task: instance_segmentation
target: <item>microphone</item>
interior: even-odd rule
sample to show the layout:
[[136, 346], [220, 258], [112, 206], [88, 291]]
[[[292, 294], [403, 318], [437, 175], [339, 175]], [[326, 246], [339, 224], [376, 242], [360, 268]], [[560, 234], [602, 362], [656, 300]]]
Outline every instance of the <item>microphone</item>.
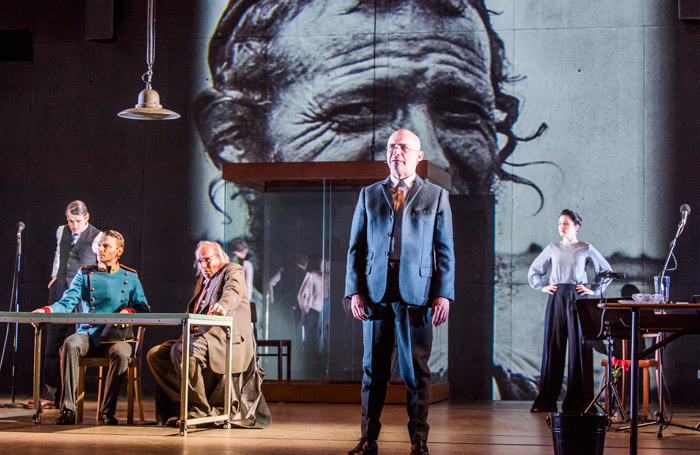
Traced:
[[691, 211], [691, 207], [687, 204], [683, 204], [680, 208], [681, 218], [681, 222], [684, 226]]
[[598, 273], [598, 278], [606, 278], [619, 279], [623, 279], [627, 278], [627, 274], [626, 273], [622, 273], [610, 271], [604, 271], [599, 274]]
[[691, 210], [690, 206], [688, 204], [684, 204], [680, 206], [681, 219], [678, 225], [677, 232], [675, 238], [677, 239], [683, 231], [684, 228], [687, 221], [688, 215], [690, 214]]
[[24, 223], [20, 221], [20, 222], [17, 223], [17, 228], [16, 239], [18, 247], [18, 254], [21, 254], [22, 233], [25, 227]]

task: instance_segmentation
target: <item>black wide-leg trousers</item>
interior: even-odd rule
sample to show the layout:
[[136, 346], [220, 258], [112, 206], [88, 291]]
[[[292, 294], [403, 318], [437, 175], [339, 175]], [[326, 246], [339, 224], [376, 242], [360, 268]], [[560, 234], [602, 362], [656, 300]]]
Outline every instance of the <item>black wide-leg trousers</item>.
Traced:
[[558, 284], [556, 292], [549, 297], [546, 309], [544, 332], [544, 339], [539, 394], [533, 407], [539, 410], [553, 411], [557, 409], [556, 402], [562, 388], [568, 342], [568, 353], [569, 357], [566, 394], [562, 406], [563, 412], [583, 412], [593, 398], [592, 349], [589, 342], [585, 341], [582, 334], [575, 302], [577, 298], [582, 298], [576, 293], [575, 284]]

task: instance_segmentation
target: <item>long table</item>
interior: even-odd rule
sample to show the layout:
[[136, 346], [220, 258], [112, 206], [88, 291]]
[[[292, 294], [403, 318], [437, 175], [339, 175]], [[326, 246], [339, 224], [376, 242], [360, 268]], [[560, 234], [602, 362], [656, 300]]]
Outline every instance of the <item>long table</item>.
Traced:
[[213, 422], [223, 421], [223, 428], [229, 428], [230, 405], [225, 407], [226, 413], [220, 415], [197, 418], [188, 418], [188, 396], [190, 336], [193, 326], [221, 326], [227, 331], [226, 366], [226, 378], [225, 403], [231, 403], [231, 363], [233, 318], [229, 316], [219, 316], [200, 314], [178, 313], [133, 313], [129, 314], [107, 313], [42, 313], [20, 312], [0, 312], [0, 323], [30, 323], [35, 325], [34, 346], [33, 401], [35, 413], [32, 420], [39, 425], [41, 418], [40, 377], [41, 369], [41, 337], [45, 324], [89, 324], [94, 325], [117, 324], [150, 325], [177, 325], [182, 327], [183, 342], [182, 357], [182, 369], [180, 391], [181, 399], [179, 427], [179, 435], [184, 436], [187, 432], [187, 426]]
[[[691, 303], [681, 304], [677, 303], [643, 304], [625, 301], [601, 302], [598, 306], [603, 309], [625, 309], [631, 311], [631, 356], [630, 399], [631, 403], [630, 410], [630, 455], [636, 455], [638, 443], [638, 388], [639, 360], [645, 357], [683, 335], [700, 333], [700, 311], [693, 314], [688, 314], [688, 310], [700, 310], [700, 304]], [[645, 330], [657, 332], [673, 332], [669, 336], [647, 348], [640, 351], [637, 340], [640, 330]], [[656, 314], [653, 310], [665, 310], [665, 314]], [[672, 314], [680, 309], [686, 314]]]

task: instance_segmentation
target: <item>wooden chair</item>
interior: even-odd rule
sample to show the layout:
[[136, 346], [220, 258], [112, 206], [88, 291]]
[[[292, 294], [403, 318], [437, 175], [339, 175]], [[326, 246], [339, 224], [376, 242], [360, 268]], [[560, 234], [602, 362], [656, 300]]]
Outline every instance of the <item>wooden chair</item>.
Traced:
[[[642, 414], [644, 419], [648, 419], [651, 414], [649, 408], [650, 380], [649, 368], [654, 368], [658, 371], [658, 350], [657, 355], [654, 359], [643, 359], [639, 360], [639, 368], [641, 369], [643, 378], [642, 385]], [[628, 373], [623, 371], [621, 379], [621, 389], [620, 394], [623, 404], [627, 400], [629, 385]], [[628, 340], [622, 339], [622, 350], [624, 360], [628, 360]], [[601, 366], [605, 366], [605, 378], [607, 374], [608, 363], [607, 358], [601, 359]], [[645, 334], [644, 337], [653, 337], [658, 338], [658, 334]], [[610, 398], [606, 392], [605, 399], [606, 408]]]
[[287, 362], [286, 381], [290, 381], [291, 377], [291, 340], [283, 340], [256, 340], [257, 346], [259, 348], [264, 347], [262, 348], [269, 347], [276, 348], [276, 352], [269, 352], [265, 349], [257, 352], [257, 356], [276, 356], [278, 361], [278, 381], [283, 381], [283, 357], [287, 356]]
[[[133, 424], [133, 417], [134, 399], [138, 400], [139, 412], [139, 422], [143, 424], [145, 420], [144, 415], [143, 398], [141, 378], [142, 378], [141, 358], [142, 345], [146, 327], [140, 325], [136, 332], [132, 355], [128, 366], [127, 397], [127, 424]], [[86, 377], [85, 372], [88, 367], [98, 367], [98, 372], [97, 376], [89, 377], [98, 379], [98, 395], [97, 402], [96, 419], [99, 419], [100, 404], [103, 396], [106, 376], [109, 365], [109, 359], [105, 357], [84, 357], [79, 359], [79, 373], [76, 404], [76, 423], [82, 423], [83, 417], [83, 408], [85, 392], [84, 386]]]

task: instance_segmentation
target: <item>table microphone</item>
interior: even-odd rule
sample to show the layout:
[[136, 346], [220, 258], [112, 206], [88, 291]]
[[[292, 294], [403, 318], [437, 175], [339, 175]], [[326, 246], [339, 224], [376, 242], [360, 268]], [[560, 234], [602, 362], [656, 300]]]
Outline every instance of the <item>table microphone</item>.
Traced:
[[619, 279], [623, 279], [627, 278], [627, 274], [625, 273], [616, 272], [610, 271], [605, 271], [598, 274], [598, 278], [606, 278]]

